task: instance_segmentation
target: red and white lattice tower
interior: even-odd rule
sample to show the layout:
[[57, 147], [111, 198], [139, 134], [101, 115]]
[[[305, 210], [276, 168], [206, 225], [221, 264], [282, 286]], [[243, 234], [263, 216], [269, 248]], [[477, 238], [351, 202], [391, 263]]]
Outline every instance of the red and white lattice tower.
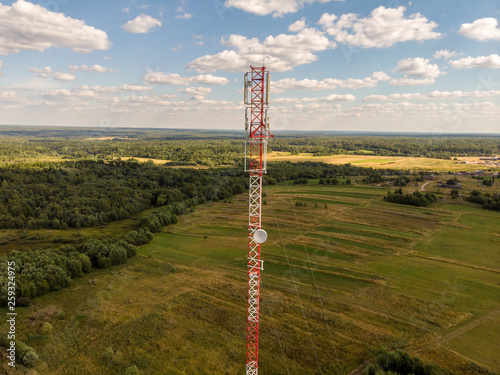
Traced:
[[264, 67], [250, 67], [251, 71], [245, 74], [244, 83], [245, 125], [246, 132], [245, 155], [245, 171], [250, 172], [249, 195], [248, 255], [248, 294], [247, 317], [247, 352], [246, 375], [258, 375], [258, 369], [259, 309], [260, 287], [260, 274], [263, 269], [263, 262], [260, 257], [261, 245], [267, 238], [267, 234], [261, 227], [262, 181], [262, 174], [266, 173], [267, 143], [269, 137], [273, 137], [269, 130], [269, 124], [268, 109], [270, 89], [270, 75]]

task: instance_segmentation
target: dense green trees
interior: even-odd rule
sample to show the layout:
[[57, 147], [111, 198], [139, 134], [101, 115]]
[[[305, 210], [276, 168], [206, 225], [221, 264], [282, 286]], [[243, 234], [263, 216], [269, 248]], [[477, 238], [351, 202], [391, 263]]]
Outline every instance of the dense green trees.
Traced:
[[477, 190], [473, 190], [467, 200], [473, 203], [480, 204], [484, 209], [488, 209], [498, 211], [500, 211], [500, 194], [493, 195], [489, 193], [485, 193], [483, 196], [483, 193]]
[[413, 357], [406, 353], [400, 350], [396, 350], [393, 352], [389, 352], [386, 350], [381, 350], [373, 364], [368, 367], [367, 375], [381, 375], [385, 374], [404, 375], [439, 375], [443, 373], [441, 369], [436, 365], [432, 363], [425, 363], [417, 357]]
[[426, 207], [433, 203], [437, 201], [436, 195], [432, 193], [424, 193], [416, 191], [411, 194], [404, 194], [401, 188], [394, 190], [394, 193], [388, 192], [387, 196], [384, 197], [384, 200], [389, 202], [422, 207]]
[[398, 137], [386, 136], [368, 136], [364, 135], [354, 136], [341, 135], [329, 136], [294, 137], [278, 137], [270, 146], [274, 151], [291, 152], [292, 154], [309, 153], [320, 156], [352, 153], [359, 154], [370, 154], [374, 155], [449, 158], [456, 156], [491, 155], [500, 152], [500, 139], [491, 137], [487, 138], [479, 137], [412, 137], [402, 136]]
[[351, 164], [337, 165], [310, 161], [312, 162], [299, 162], [295, 163], [289, 162], [272, 162], [268, 163], [268, 176], [277, 182], [288, 180], [309, 179], [324, 179], [326, 183], [329, 178], [331, 183], [336, 185], [339, 181], [336, 176], [366, 176], [366, 182], [379, 182], [383, 181], [383, 176], [405, 176], [410, 174], [410, 170], [379, 169], [356, 167]]
[[[106, 131], [77, 128], [52, 130], [36, 129], [19, 129], [1, 130], [0, 162], [8, 163], [14, 160], [33, 159], [41, 156], [68, 159], [110, 160], [114, 158], [142, 157], [167, 160], [174, 165], [195, 165], [199, 164], [209, 166], [230, 165], [243, 159], [243, 132], [214, 132], [166, 130], [110, 129]], [[310, 153], [318, 156], [344, 154], [350, 154], [449, 158], [457, 156], [489, 156], [500, 152], [500, 137], [473, 137], [387, 136], [359, 135], [308, 133], [291, 136], [280, 134], [268, 147], [275, 151], [290, 152], [291, 154]], [[106, 140], [91, 139], [91, 138], [110, 137]]]
[[13, 229], [29, 229], [50, 228], [54, 229], [77, 228], [101, 225], [110, 222], [124, 219], [153, 207], [160, 207], [170, 205], [176, 202], [185, 202], [189, 207], [206, 201], [224, 199], [245, 190], [246, 182], [242, 172], [230, 170], [198, 170], [188, 169], [182, 170], [129, 161], [96, 162], [86, 161], [57, 163], [44, 168], [30, 167], [8, 167], [0, 168], [0, 228]]
[[[0, 267], [7, 269], [8, 262], [15, 262], [15, 270], [16, 294], [18, 302], [22, 299], [28, 300], [54, 290], [58, 290], [67, 287], [72, 279], [78, 278], [91, 271], [92, 267], [99, 268], [106, 268], [124, 263], [129, 258], [136, 255], [136, 247], [124, 240], [108, 240], [104, 241], [92, 239], [76, 247], [69, 245], [64, 245], [56, 249], [34, 250], [22, 252], [14, 251], [0, 258]], [[7, 274], [1, 274], [0, 279], [0, 306], [5, 306], [7, 302], [7, 289], [8, 281]]]

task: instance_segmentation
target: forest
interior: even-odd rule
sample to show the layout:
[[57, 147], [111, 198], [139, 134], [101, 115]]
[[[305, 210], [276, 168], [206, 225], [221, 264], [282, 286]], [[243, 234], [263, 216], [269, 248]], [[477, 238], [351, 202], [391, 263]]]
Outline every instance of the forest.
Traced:
[[208, 170], [182, 170], [159, 167], [151, 163], [141, 163], [133, 161], [113, 161], [109, 162], [84, 160], [82, 161], [69, 161], [51, 165], [47, 167], [0, 168], [0, 228], [11, 229], [32, 229], [49, 228], [56, 229], [77, 228], [101, 225], [110, 222], [125, 219], [133, 215], [154, 207], [159, 207], [190, 199], [189, 206], [215, 199], [222, 199], [243, 191], [246, 181], [243, 177], [243, 172], [230, 169]]
[[[243, 157], [244, 137], [242, 133], [234, 132], [212, 132], [202, 131], [114, 129], [107, 132], [78, 128], [71, 130], [63, 129], [58, 132], [53, 130], [42, 131], [31, 128], [20, 130], [0, 127], [0, 163], [7, 163], [43, 157], [55, 160], [73, 159], [107, 160], [134, 157], [164, 160], [171, 165], [202, 165], [210, 167], [233, 164], [241, 161]], [[269, 142], [268, 151], [285, 152], [295, 155], [305, 153], [320, 156], [348, 154], [423, 157], [449, 159], [454, 157], [475, 156], [489, 156], [500, 152], [500, 137], [481, 137], [477, 136], [465, 137], [358, 135], [347, 134], [333, 135], [294, 132], [281, 135]]]
[[[124, 219], [149, 209], [184, 202], [185, 207], [189, 207], [212, 200], [222, 200], [243, 192], [247, 187], [248, 183], [242, 168], [202, 169], [177, 169], [167, 168], [149, 163], [140, 163], [136, 161], [97, 161], [83, 160], [54, 163], [46, 167], [31, 166], [17, 167], [0, 167], [0, 228], [9, 229], [60, 229], [90, 227]], [[285, 180], [312, 179], [333, 179], [338, 176], [367, 176], [370, 181], [374, 180], [373, 176], [409, 174], [411, 172], [387, 169], [376, 170], [349, 165], [334, 165], [322, 163], [308, 162], [295, 163], [284, 162], [282, 163], [270, 163], [264, 183], [272, 185]]]

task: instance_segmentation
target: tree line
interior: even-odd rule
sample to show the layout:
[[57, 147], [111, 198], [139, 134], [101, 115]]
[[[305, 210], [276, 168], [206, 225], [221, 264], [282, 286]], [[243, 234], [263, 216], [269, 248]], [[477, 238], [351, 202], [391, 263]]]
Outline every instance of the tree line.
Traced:
[[401, 188], [394, 190], [394, 193], [390, 192], [384, 197], [384, 200], [388, 202], [408, 205], [420, 207], [427, 207], [431, 204], [437, 201], [437, 197], [434, 193], [430, 193], [426, 192], [425, 194], [421, 192], [417, 191], [410, 193], [404, 194]]
[[[24, 251], [26, 252], [14, 251], [0, 258], [0, 266], [7, 270], [7, 262], [15, 262], [16, 301], [18, 306], [27, 306], [30, 300], [48, 292], [68, 287], [72, 279], [80, 278], [86, 273], [90, 273], [92, 268], [106, 268], [123, 263], [129, 258], [136, 255], [136, 247], [122, 239], [118, 240], [90, 240], [78, 246], [66, 245], [51, 249]], [[6, 273], [1, 273], [0, 278], [0, 306], [7, 306], [7, 292], [8, 278]]]
[[0, 167], [0, 228], [9, 229], [38, 229], [43, 228], [58, 229], [91, 227], [127, 218], [151, 208], [160, 207], [183, 201], [190, 206], [212, 200], [223, 199], [243, 191], [247, 184], [242, 171], [227, 169], [214, 170], [176, 169], [162, 167], [149, 163], [141, 163], [133, 161], [111, 161], [111, 162], [83, 160], [57, 163], [44, 168], [34, 166], [24, 167]]
[[488, 209], [496, 211], [500, 211], [500, 194], [495, 195], [490, 193], [483, 193], [477, 190], [473, 190], [467, 200], [473, 203], [480, 204], [484, 209]]
[[[211, 137], [200, 139], [193, 134], [182, 136], [162, 137], [152, 136], [147, 133], [141, 134], [132, 133], [127, 135], [138, 138], [115, 138], [107, 140], [83, 139], [39, 138], [11, 137], [0, 139], [0, 162], [9, 163], [13, 160], [22, 160], [28, 158], [52, 157], [66, 159], [99, 159], [107, 161], [118, 158], [137, 157], [167, 160], [173, 165], [202, 165], [211, 166], [230, 165], [241, 161], [243, 157], [243, 134], [228, 133], [227, 135], [217, 133]], [[446, 158], [461, 156], [489, 156], [500, 153], [500, 137], [437, 137], [355, 136], [337, 135], [335, 136], [315, 136], [279, 137], [269, 143], [269, 151], [288, 152], [292, 154], [309, 153], [318, 156], [349, 154]]]

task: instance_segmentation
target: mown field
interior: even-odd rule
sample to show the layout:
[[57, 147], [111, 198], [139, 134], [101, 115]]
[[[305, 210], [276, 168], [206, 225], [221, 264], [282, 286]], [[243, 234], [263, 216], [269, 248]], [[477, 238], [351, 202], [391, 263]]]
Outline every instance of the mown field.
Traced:
[[[426, 209], [386, 203], [381, 200], [389, 189], [369, 186], [323, 185], [311, 180], [308, 186], [279, 185], [265, 187], [264, 224], [270, 238], [262, 247], [263, 260], [259, 373], [264, 374], [339, 374], [360, 373], [379, 348], [401, 349], [426, 361], [433, 361], [451, 374], [500, 373], [499, 345], [500, 313], [500, 213], [481, 209], [466, 202], [448, 199]], [[168, 227], [150, 243], [141, 247], [138, 256], [124, 265], [94, 272], [88, 277], [76, 280], [69, 288], [38, 297], [30, 307], [19, 309], [18, 336], [35, 349], [41, 358], [35, 370], [41, 374], [123, 374], [133, 364], [144, 374], [235, 374], [244, 372], [246, 321], [246, 254], [247, 196], [243, 194], [231, 200], [198, 206], [195, 212], [181, 216], [178, 224]], [[42, 331], [43, 322], [51, 322], [51, 332]]]
[[[342, 155], [320, 156], [315, 156], [306, 153], [298, 155], [292, 155], [286, 152], [273, 152], [269, 154], [269, 160], [274, 161], [287, 161], [298, 162], [311, 161], [322, 162], [330, 164], [343, 164], [350, 163], [356, 166], [368, 168], [385, 168], [421, 171], [443, 171], [443, 170], [456, 172], [461, 171], [490, 170], [491, 166], [477, 164], [480, 158], [478, 157], [458, 157], [457, 160], [417, 157], [395, 156], [363, 155]], [[459, 163], [464, 161], [468, 164]]]

